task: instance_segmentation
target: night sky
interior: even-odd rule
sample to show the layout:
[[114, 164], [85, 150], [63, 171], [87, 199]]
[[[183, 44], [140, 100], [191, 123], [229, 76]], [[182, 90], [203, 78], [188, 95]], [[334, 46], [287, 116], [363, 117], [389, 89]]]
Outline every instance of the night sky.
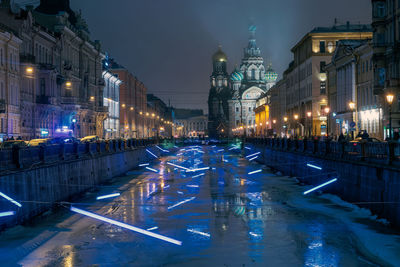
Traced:
[[273, 68], [281, 75], [292, 59], [290, 48], [312, 28], [318, 26], [332, 26], [335, 18], [343, 25], [348, 20], [354, 23], [371, 23], [371, 0], [206, 0], [71, 0], [73, 10], [81, 9], [90, 29], [92, 38], [101, 40], [102, 48], [145, 83], [150, 93], [158, 94], [168, 105], [168, 99], [175, 107], [202, 108], [207, 112], [207, 102], [209, 87], [209, 77], [212, 70], [211, 57], [220, 43], [229, 59], [229, 73], [235, 64], [239, 64], [243, 55], [243, 48], [247, 45], [248, 35], [248, 26], [252, 23], [257, 24], [257, 42], [266, 63], [272, 63]]

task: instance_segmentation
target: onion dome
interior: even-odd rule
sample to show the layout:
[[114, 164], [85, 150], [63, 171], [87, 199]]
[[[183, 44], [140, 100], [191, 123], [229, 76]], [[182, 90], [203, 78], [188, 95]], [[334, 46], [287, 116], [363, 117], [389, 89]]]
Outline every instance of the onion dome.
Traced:
[[227, 57], [226, 55], [222, 50], [220, 45], [218, 51], [214, 54], [212, 58], [214, 62], [227, 62]]
[[275, 82], [278, 78], [278, 74], [272, 69], [271, 65], [269, 65], [268, 69], [265, 74], [265, 80], [268, 82]]
[[230, 80], [233, 82], [238, 82], [242, 81], [244, 77], [242, 73], [236, 69], [235, 69], [234, 73], [233, 71], [230, 77]]

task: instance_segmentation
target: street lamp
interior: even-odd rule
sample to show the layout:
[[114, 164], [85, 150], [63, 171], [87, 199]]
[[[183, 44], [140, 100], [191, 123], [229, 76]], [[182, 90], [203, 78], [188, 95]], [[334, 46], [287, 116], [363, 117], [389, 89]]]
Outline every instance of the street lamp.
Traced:
[[299, 115], [297, 114], [295, 114], [294, 117], [295, 120], [298, 120], [299, 119]]
[[32, 67], [28, 67], [27, 66], [26, 71], [28, 74], [32, 74], [33, 72], [33, 68]]
[[392, 118], [391, 114], [392, 116], [391, 106], [393, 102], [394, 98], [394, 95], [390, 93], [387, 95], [386, 96], [386, 101], [388, 102], [389, 106], [389, 139], [392, 139]]
[[325, 115], [326, 113], [327, 124], [326, 133], [328, 137], [329, 134], [329, 115], [330, 109], [329, 107], [325, 107], [324, 109]]
[[309, 131], [308, 132], [309, 137], [311, 137], [311, 131], [312, 125], [311, 120], [312, 112], [310, 111], [308, 111], [307, 114], [306, 114], [309, 121], [308, 124]]
[[[349, 104], [348, 104], [351, 111], [354, 112], [355, 108], [356, 110], [356, 106], [355, 102], [351, 101], [350, 100]], [[351, 133], [352, 135], [352, 139], [354, 139], [354, 132], [352, 129]], [[357, 127], [357, 122], [355, 122], [356, 124]]]

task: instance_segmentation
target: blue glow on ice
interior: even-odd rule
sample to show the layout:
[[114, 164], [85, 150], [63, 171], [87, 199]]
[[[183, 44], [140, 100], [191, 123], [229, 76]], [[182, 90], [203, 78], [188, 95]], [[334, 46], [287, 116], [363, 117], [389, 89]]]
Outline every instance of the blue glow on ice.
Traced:
[[307, 166], [313, 168], [320, 170], [322, 170], [322, 168], [318, 166], [311, 164], [307, 163]]
[[248, 173], [248, 175], [254, 174], [257, 173], [262, 172], [262, 171], [260, 168], [259, 170], [253, 171]]
[[188, 232], [192, 232], [193, 233], [202, 235], [208, 237], [212, 236], [208, 233], [203, 232], [192, 229], [187, 229]]
[[168, 210], [172, 209], [183, 204], [193, 200], [197, 197], [192, 197], [187, 199], [186, 199], [173, 205], [168, 207]]
[[71, 206], [70, 210], [77, 213], [105, 222], [124, 228], [130, 230], [149, 236], [168, 242], [178, 245], [182, 245], [182, 242], [168, 237], [145, 230], [131, 225], [114, 220], [100, 215], [76, 208]]
[[335, 178], [331, 180], [322, 184], [311, 189], [304, 192], [303, 194], [305, 195], [314, 191], [325, 186], [337, 181], [337, 178]]
[[146, 167], [146, 169], [157, 173], [159, 172], [155, 169], [148, 167]]
[[178, 194], [183, 194], [181, 195], [185, 194], [181, 191], [177, 191]]
[[175, 164], [170, 162], [167, 162], [167, 164], [181, 169], [188, 170], [190, 170], [188, 168], [178, 165]]
[[194, 185], [190, 184], [186, 186], [188, 187], [195, 188], [199, 188], [199, 185]]
[[147, 152], [153, 156], [153, 157], [158, 158], [155, 154], [154, 154], [148, 149], [146, 149]]
[[158, 229], [158, 226], [154, 226], [156, 227], [152, 227], [148, 229], [146, 230], [149, 231], [150, 231]]
[[254, 157], [248, 160], [251, 161], [255, 159], [259, 157], [257, 156]]
[[209, 167], [203, 167], [199, 168], [191, 169], [187, 170], [187, 172], [195, 172], [204, 170], [208, 170], [211, 168]]
[[201, 173], [201, 174], [196, 175], [191, 178], [195, 178], [205, 175], [205, 173]]
[[246, 148], [245, 149], [250, 150], [252, 149], [248, 147], [244, 147]]
[[259, 152], [246, 156], [246, 158], [248, 158], [261, 154], [261, 152]]
[[120, 193], [112, 193], [114, 194], [110, 194], [97, 197], [96, 200], [99, 200], [109, 198], [120, 196]]
[[149, 163], [145, 163], [143, 164], [139, 164], [139, 167], [147, 166], [151, 165]]
[[11, 198], [5, 194], [1, 192], [0, 191], [0, 196], [1, 196], [9, 201], [19, 207], [22, 207], [22, 205], [18, 202]]
[[221, 152], [225, 150], [224, 149], [221, 149], [217, 150], [217, 152]]
[[0, 212], [0, 217], [3, 217], [15, 215], [15, 212], [13, 211], [8, 211], [6, 212]]

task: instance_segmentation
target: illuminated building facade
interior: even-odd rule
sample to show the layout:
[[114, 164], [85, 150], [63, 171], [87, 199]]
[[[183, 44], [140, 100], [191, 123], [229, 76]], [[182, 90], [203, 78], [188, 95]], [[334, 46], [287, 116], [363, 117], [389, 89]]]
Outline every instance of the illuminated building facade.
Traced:
[[330, 132], [336, 135], [341, 133], [354, 135], [361, 131], [367, 131], [370, 137], [374, 137], [379, 139], [383, 139], [383, 123], [382, 125], [383, 112], [379, 104], [378, 97], [373, 94], [373, 64], [372, 57], [373, 53], [371, 40], [340, 40], [332, 59], [332, 63], [326, 67], [328, 80], [329, 103], [333, 113], [329, 120]]
[[174, 121], [177, 127], [178, 131], [177, 137], [204, 137], [207, 133], [207, 126], [208, 116], [206, 115], [200, 115], [202, 116], [198, 116], [186, 118], [178, 118]]
[[[330, 62], [339, 40], [347, 39], [356, 40], [362, 40], [372, 38], [372, 28], [368, 25], [353, 25], [348, 23], [345, 25], [335, 25], [332, 27], [319, 27], [315, 28], [304, 36], [291, 50], [294, 56], [294, 60], [290, 63], [289, 67], [284, 73], [284, 78], [286, 81], [286, 114], [282, 114], [288, 118], [287, 122], [289, 134], [299, 136], [310, 135], [323, 135], [327, 133], [327, 120], [335, 110], [329, 107], [327, 91], [327, 77], [325, 68]], [[312, 129], [310, 133], [307, 129]]]
[[103, 92], [103, 101], [104, 105], [107, 109], [107, 113], [108, 115], [104, 122], [104, 132], [102, 137], [106, 139], [115, 138], [120, 137], [120, 88], [121, 80], [114, 74], [106, 70], [102, 74], [105, 84]]
[[20, 77], [19, 54], [20, 45], [22, 41], [11, 32], [8, 32], [0, 28], [0, 140], [9, 137], [18, 137], [20, 134], [20, 118], [19, 101], [20, 97], [19, 92], [20, 82], [19, 84]]

